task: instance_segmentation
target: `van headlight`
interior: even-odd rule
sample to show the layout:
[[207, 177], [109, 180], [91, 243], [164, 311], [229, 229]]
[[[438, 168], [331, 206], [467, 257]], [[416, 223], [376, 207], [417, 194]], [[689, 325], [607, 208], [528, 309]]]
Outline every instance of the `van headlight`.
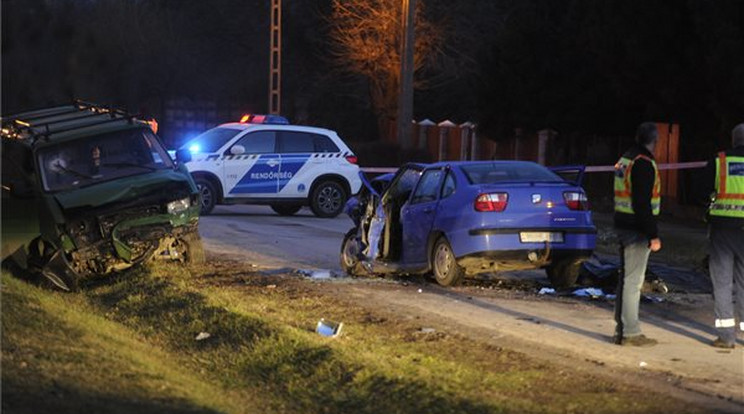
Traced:
[[191, 206], [191, 202], [189, 197], [187, 197], [182, 199], [170, 202], [167, 205], [167, 210], [168, 214], [178, 214], [187, 210]]

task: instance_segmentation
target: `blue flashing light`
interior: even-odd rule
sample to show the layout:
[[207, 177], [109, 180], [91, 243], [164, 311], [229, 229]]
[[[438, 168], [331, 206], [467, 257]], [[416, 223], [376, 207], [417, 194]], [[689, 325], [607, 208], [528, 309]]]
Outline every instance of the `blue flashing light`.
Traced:
[[264, 124], [286, 125], [289, 125], [289, 120], [284, 117], [277, 115], [266, 115], [264, 120]]
[[264, 115], [250, 114], [246, 114], [240, 119], [239, 123], [261, 124], [284, 125], [288, 125], [290, 124], [287, 118], [277, 115]]
[[189, 146], [189, 150], [192, 154], [200, 152], [200, 146], [197, 144], [193, 144]]

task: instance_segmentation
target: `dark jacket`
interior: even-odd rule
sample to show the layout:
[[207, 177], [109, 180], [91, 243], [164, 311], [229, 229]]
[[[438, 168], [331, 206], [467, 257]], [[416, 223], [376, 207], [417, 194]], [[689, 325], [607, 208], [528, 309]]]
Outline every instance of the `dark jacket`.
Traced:
[[[703, 177], [705, 185], [700, 197], [707, 205], [710, 201], [710, 195], [715, 192], [716, 159], [718, 154], [709, 160], [703, 173], [705, 177]], [[744, 227], [744, 219], [729, 217], [712, 216], [708, 215], [708, 220], [711, 226], [720, 227]], [[735, 156], [744, 157], [744, 146], [739, 146], [724, 152], [729, 156]]]
[[[631, 172], [631, 182], [632, 206], [635, 214], [616, 212], [614, 218], [615, 228], [636, 231], [644, 235], [650, 240], [658, 237], [657, 219], [652, 213], [651, 201], [655, 179], [655, 173], [652, 163], [645, 159], [639, 158], [633, 165]], [[623, 154], [623, 157], [633, 159], [639, 155], [644, 155], [654, 160], [654, 156], [643, 146], [636, 144]]]

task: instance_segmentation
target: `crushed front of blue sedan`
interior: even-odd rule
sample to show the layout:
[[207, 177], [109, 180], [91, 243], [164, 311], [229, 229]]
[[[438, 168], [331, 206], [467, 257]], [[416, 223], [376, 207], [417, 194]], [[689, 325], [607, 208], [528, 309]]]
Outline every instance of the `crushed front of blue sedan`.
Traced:
[[582, 167], [556, 168], [559, 173], [574, 172], [575, 180], [565, 179], [549, 169], [532, 162], [518, 161], [490, 161], [486, 162], [448, 162], [433, 164], [408, 164], [400, 168], [394, 176], [379, 177], [371, 182], [364, 179], [365, 188], [346, 210], [356, 225], [346, 234], [341, 250], [341, 265], [349, 274], [372, 273], [432, 273], [439, 284], [447, 286], [459, 284], [464, 277], [502, 271], [544, 268], [552, 284], [557, 287], [566, 287], [575, 283], [582, 263], [591, 256], [596, 240], [596, 228], [593, 223], [585, 192], [581, 187]]

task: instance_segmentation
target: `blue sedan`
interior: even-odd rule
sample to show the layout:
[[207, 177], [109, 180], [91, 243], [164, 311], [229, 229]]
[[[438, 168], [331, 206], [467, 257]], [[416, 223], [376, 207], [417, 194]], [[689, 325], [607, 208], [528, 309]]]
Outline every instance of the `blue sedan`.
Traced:
[[432, 273], [439, 284], [450, 286], [460, 283], [464, 277], [484, 273], [513, 270], [544, 268], [551, 283], [557, 287], [568, 287], [576, 282], [581, 264], [589, 257], [595, 247], [596, 233], [585, 193], [579, 185], [584, 168], [574, 167], [579, 179], [571, 181], [536, 163], [521, 161], [489, 161], [485, 162], [445, 162], [433, 164], [408, 164], [400, 168], [394, 176], [365, 182], [365, 189], [347, 205], [347, 211], [356, 226], [347, 233], [341, 248], [341, 265], [348, 274], [376, 273]]

